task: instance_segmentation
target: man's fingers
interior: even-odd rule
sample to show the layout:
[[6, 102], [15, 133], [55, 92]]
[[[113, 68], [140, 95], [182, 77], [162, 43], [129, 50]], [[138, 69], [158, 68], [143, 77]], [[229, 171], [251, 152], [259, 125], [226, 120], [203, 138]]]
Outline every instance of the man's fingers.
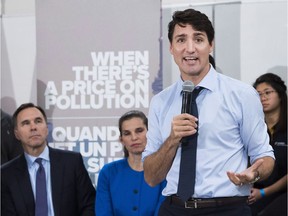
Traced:
[[228, 171], [227, 170], [227, 175], [231, 182], [238, 186], [241, 186], [242, 182], [241, 181], [237, 176], [235, 173]]

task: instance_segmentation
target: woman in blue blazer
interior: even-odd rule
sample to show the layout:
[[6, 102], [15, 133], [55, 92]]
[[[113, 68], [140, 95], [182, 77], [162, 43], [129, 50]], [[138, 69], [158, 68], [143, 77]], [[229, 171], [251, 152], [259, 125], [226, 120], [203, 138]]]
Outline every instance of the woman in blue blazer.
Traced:
[[142, 157], [142, 152], [144, 151], [147, 141], [146, 137], [148, 121], [144, 113], [140, 111], [133, 110], [124, 114], [119, 120], [120, 141], [123, 145], [125, 158], [123, 159], [106, 164], [100, 171], [97, 186], [97, 190], [95, 210], [97, 216], [153, 216], [158, 214], [158, 209], [164, 198], [161, 194], [166, 182], [164, 182], [152, 188], [144, 181], [144, 175]]

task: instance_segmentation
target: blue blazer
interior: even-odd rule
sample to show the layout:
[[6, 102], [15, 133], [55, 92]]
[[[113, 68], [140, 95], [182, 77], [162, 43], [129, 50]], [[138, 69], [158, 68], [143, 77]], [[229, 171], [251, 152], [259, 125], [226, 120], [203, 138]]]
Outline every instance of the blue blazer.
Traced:
[[[49, 154], [51, 165], [51, 179], [52, 197], [55, 216], [95, 216], [94, 207], [96, 191], [92, 184], [91, 180], [85, 167], [80, 153], [49, 148]], [[1, 169], [1, 216], [35, 216], [35, 203], [29, 175], [27, 164], [24, 154], [21, 154], [20, 156], [2, 166]]]

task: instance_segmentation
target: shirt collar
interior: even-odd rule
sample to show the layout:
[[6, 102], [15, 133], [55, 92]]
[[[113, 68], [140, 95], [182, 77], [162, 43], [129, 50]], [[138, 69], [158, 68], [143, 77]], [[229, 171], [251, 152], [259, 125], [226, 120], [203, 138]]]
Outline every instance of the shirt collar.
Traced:
[[[214, 91], [217, 87], [217, 74], [218, 72], [211, 66], [209, 71], [206, 75], [201, 81], [195, 88], [200, 87], [202, 87], [211, 91]], [[184, 82], [180, 75], [180, 78], [177, 83], [177, 93], [180, 95], [182, 95], [182, 87]]]
[[211, 91], [214, 91], [217, 87], [217, 79], [218, 81], [217, 76], [218, 72], [211, 66], [209, 71], [206, 75], [197, 86], [200, 86]]
[[38, 157], [34, 157], [34, 156], [27, 154], [29, 153], [24, 152], [24, 153], [27, 163], [29, 169], [32, 165], [33, 167], [34, 162], [37, 158], [41, 158], [45, 160], [46, 161], [50, 161], [49, 156], [49, 149], [47, 145], [46, 145], [43, 151]]
[[177, 85], [176, 83], [177, 87], [176, 92], [175, 93], [179, 95], [182, 95], [183, 84], [184, 82], [181, 77], [181, 75], [179, 80], [178, 78]]

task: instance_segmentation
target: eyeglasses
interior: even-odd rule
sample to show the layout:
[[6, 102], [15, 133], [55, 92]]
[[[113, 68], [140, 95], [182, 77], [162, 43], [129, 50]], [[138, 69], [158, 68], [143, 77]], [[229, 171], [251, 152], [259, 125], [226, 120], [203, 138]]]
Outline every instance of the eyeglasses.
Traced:
[[258, 93], [260, 97], [265, 96], [267, 98], [268, 98], [272, 95], [270, 94], [277, 91], [274, 90], [272, 90], [268, 91], [258, 92]]

